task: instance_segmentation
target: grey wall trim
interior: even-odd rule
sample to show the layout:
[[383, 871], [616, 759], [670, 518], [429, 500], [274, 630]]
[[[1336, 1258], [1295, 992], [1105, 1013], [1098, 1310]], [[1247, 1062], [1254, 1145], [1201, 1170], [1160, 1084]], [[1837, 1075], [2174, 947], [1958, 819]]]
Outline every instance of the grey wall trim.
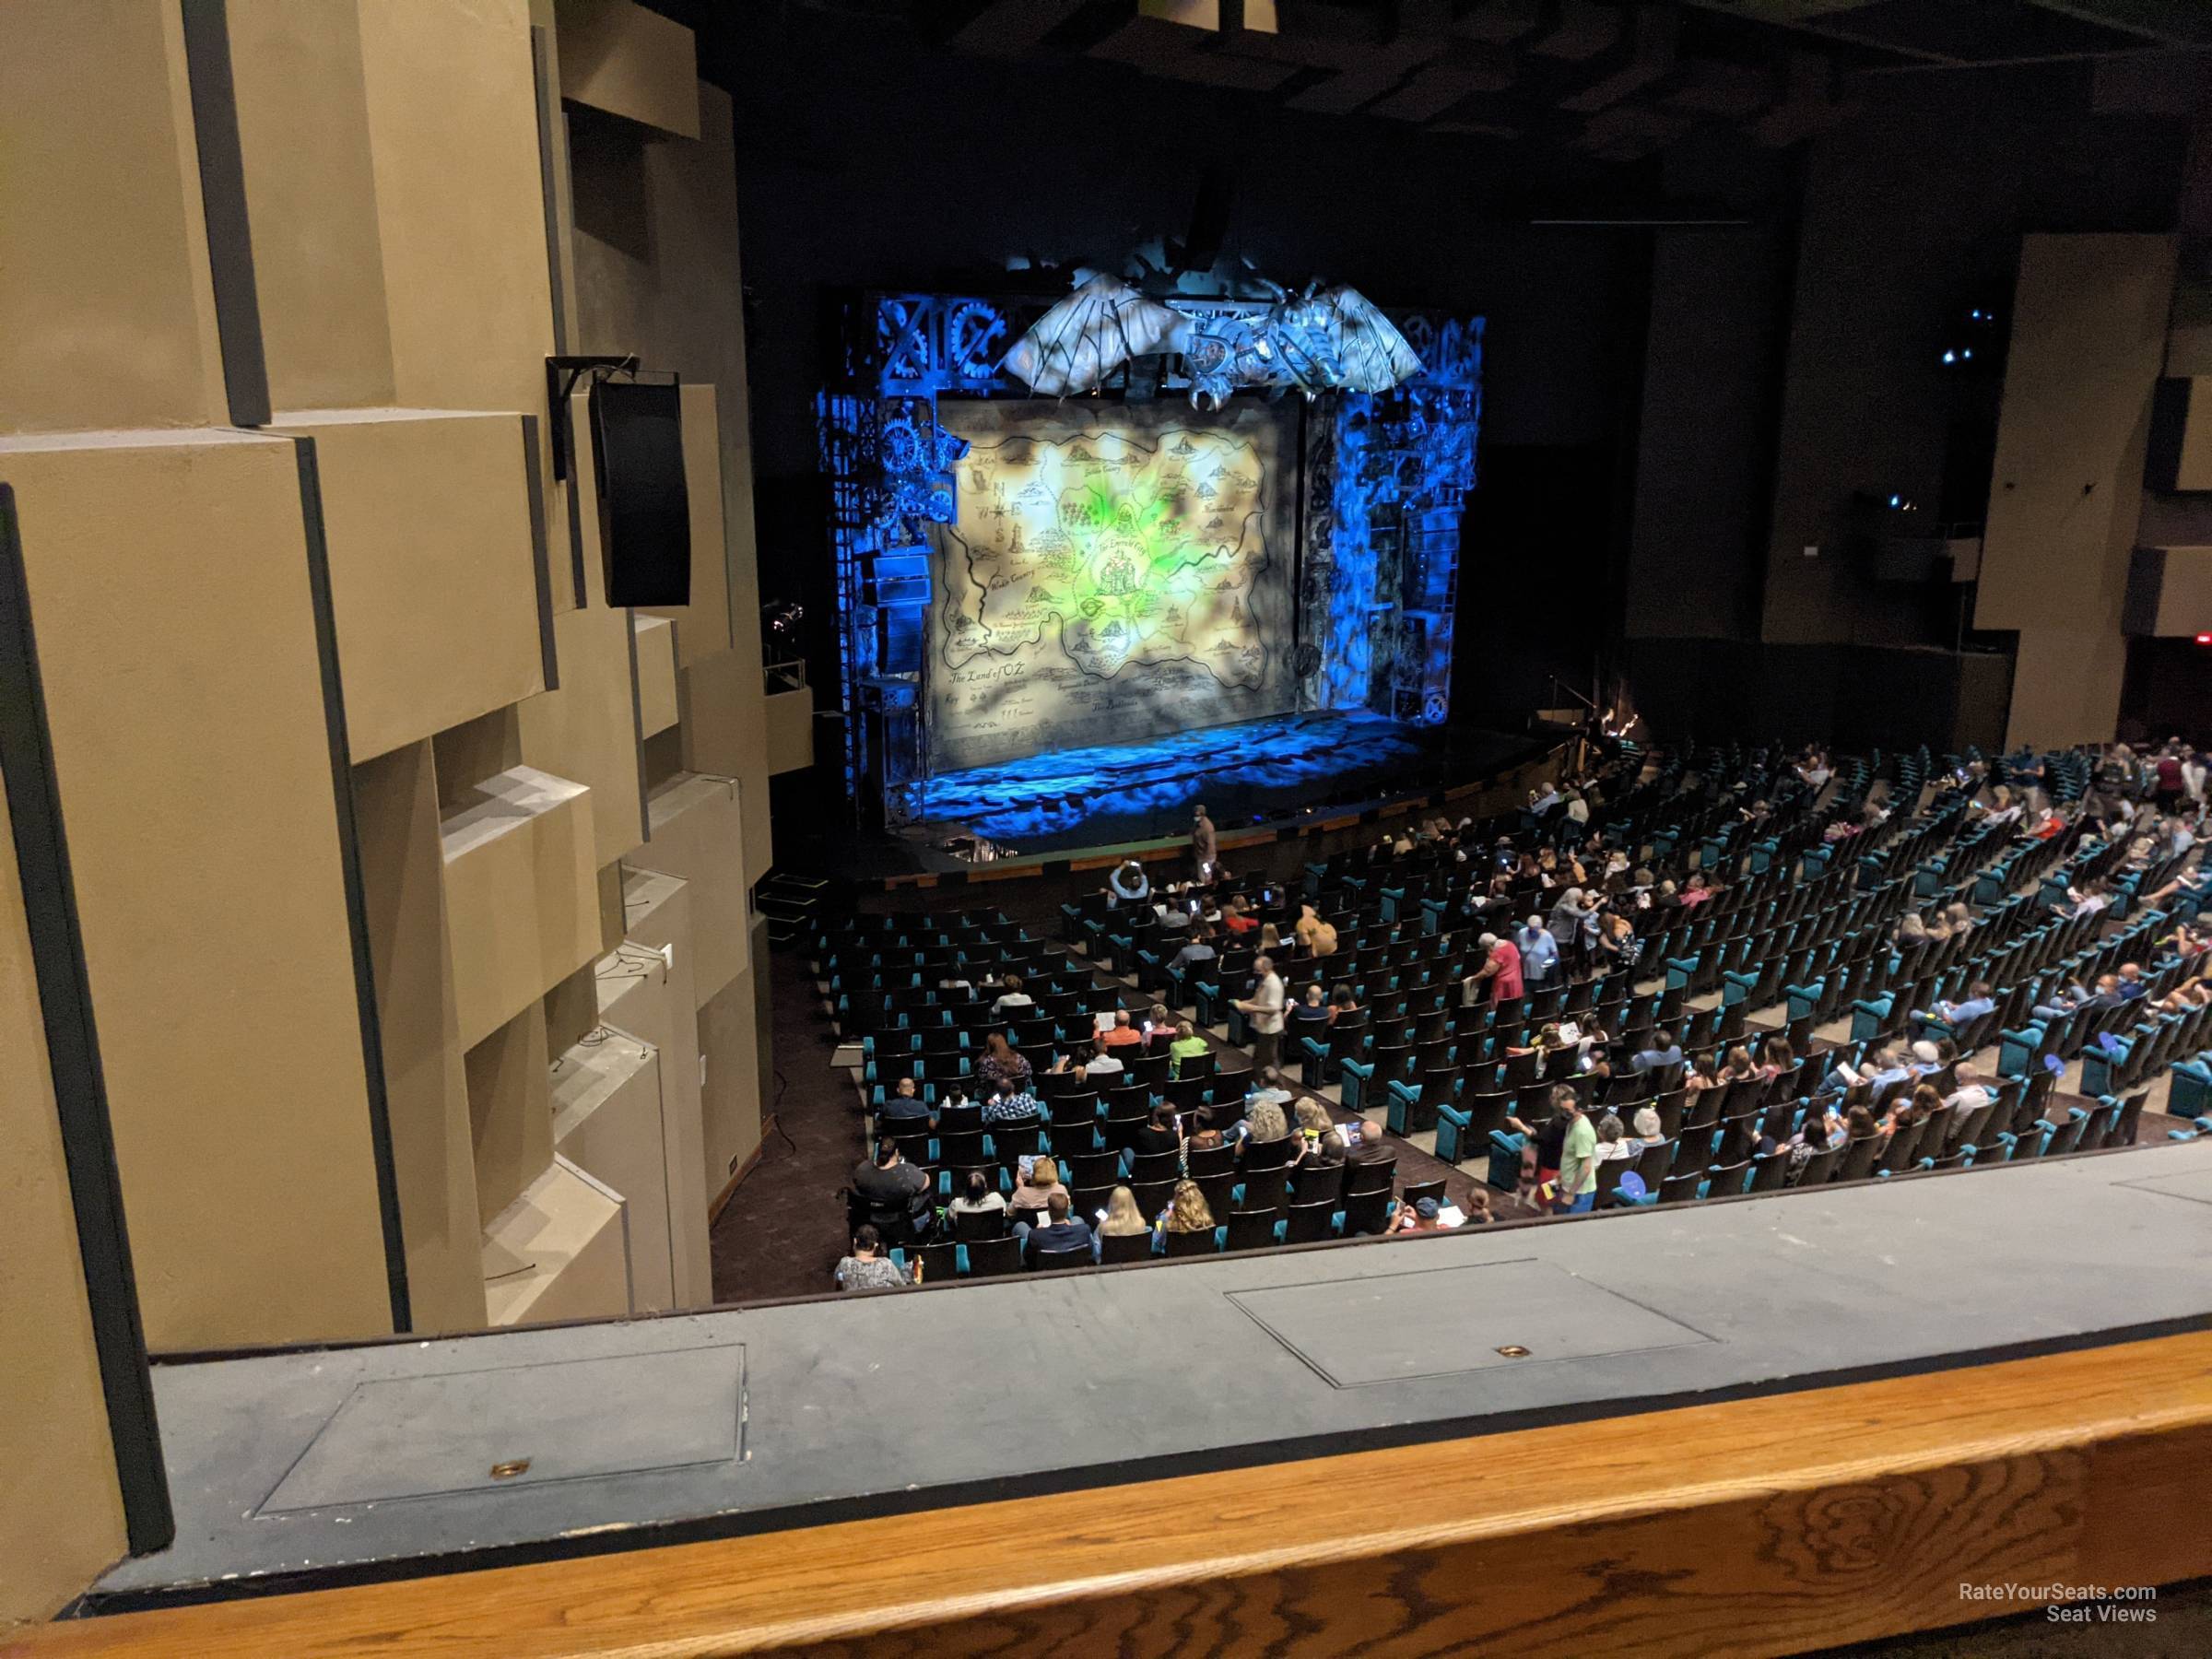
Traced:
[[341, 869], [351, 949], [371, 1135], [382, 1232], [391, 1320], [395, 1333], [412, 1329], [411, 1307], [383, 1059], [357, 822], [354, 789], [314, 439], [297, 436], [294, 442], [338, 832]]
[[271, 408], [250, 231], [225, 0], [180, 0], [218, 336], [229, 421], [240, 427], [261, 427], [270, 422]]
[[533, 550], [544, 688], [548, 691], [559, 688], [557, 642], [554, 623], [550, 559], [540, 461], [538, 421], [536, 416], [525, 413], [522, 418], [525, 482]]
[[548, 31], [541, 25], [530, 29], [533, 63], [540, 177], [551, 303], [554, 354], [567, 355], [566, 303], [560, 255], [560, 229], [557, 171], [560, 163], [559, 136], [562, 116]]
[[100, 1373], [130, 1550], [139, 1556], [167, 1547], [175, 1535], [75, 893], [55, 774], [13, 490], [0, 481], [0, 771], [4, 781]]

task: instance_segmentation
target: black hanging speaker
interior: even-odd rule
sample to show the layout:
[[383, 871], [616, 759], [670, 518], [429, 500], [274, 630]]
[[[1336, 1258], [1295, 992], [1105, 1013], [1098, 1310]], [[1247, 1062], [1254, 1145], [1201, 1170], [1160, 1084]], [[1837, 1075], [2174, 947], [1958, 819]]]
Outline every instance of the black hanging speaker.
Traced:
[[689, 601], [691, 559], [688, 493], [683, 457], [679, 385], [599, 379], [591, 391], [590, 408], [594, 441], [604, 572], [607, 602], [615, 607], [686, 606]]

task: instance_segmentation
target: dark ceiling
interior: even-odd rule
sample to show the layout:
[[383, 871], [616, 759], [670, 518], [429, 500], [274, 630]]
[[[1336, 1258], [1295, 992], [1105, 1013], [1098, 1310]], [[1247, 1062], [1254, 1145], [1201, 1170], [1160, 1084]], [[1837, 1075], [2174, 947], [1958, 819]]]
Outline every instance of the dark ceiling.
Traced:
[[[1079, 59], [1321, 115], [1354, 116], [1426, 132], [1535, 142], [1562, 153], [1614, 162], [1645, 159], [1694, 134], [1718, 132], [1759, 147], [1781, 150], [1847, 118], [1898, 77], [2041, 72], [2038, 96], [2047, 96], [2054, 73], [2076, 99], [2130, 98], [2161, 115], [2188, 114], [2212, 39], [2211, 0], [741, 0], [746, 6], [830, 14], [906, 33], [926, 48], [1008, 62]], [[651, 0], [701, 31], [702, 65], [718, 59], [713, 36], [732, 19], [724, 0]]]

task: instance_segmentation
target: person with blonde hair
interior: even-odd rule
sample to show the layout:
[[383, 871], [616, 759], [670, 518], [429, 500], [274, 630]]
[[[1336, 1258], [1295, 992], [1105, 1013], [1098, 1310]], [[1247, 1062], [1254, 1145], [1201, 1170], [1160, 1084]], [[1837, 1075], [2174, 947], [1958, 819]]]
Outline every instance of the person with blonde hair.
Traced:
[[1196, 1182], [1186, 1178], [1179, 1181], [1174, 1187], [1169, 1206], [1159, 1218], [1156, 1232], [1177, 1233], [1211, 1232], [1217, 1225], [1203, 1191]]
[[1262, 1099], [1253, 1101], [1247, 1107], [1245, 1122], [1247, 1140], [1264, 1143], [1285, 1139], [1290, 1133], [1288, 1119], [1280, 1104], [1272, 1100]]
[[1039, 1156], [1032, 1161], [1028, 1173], [1020, 1177], [1012, 1195], [1011, 1206], [1015, 1210], [1044, 1210], [1052, 1193], [1064, 1188], [1056, 1162], [1049, 1156]]
[[1311, 1136], [1324, 1135], [1335, 1126], [1325, 1107], [1309, 1097], [1300, 1097], [1293, 1104], [1293, 1114], [1301, 1134]]
[[1112, 1190], [1104, 1214], [1093, 1232], [1094, 1258], [1103, 1253], [1099, 1241], [1108, 1237], [1132, 1236], [1150, 1232], [1151, 1226], [1138, 1210], [1132, 1188], [1121, 1183]]

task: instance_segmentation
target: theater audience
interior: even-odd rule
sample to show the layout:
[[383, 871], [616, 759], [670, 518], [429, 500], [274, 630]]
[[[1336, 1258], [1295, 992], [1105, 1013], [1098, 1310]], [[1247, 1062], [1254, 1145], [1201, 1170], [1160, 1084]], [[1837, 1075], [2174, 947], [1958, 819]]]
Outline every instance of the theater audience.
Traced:
[[1638, 1072], [1646, 1072], [1683, 1064], [1684, 1057], [1672, 1030], [1662, 1029], [1654, 1031], [1651, 1047], [1640, 1051], [1632, 1057], [1631, 1067]]
[[1638, 1109], [1632, 1121], [1632, 1127], [1639, 1149], [1666, 1144], [1661, 1119], [1656, 1110], [1647, 1105]]

